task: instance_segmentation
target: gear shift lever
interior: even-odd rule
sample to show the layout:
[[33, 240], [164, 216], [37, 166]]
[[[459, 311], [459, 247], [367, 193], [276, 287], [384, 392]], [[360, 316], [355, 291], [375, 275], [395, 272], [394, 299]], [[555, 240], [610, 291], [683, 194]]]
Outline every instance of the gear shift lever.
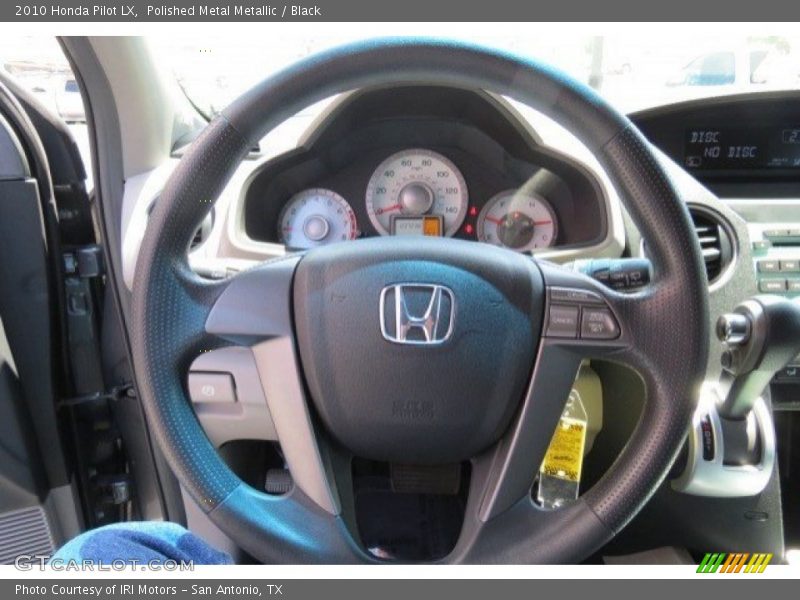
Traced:
[[732, 313], [722, 315], [717, 322], [717, 336], [727, 347], [722, 358], [724, 370], [721, 383], [725, 396], [717, 408], [721, 417], [731, 420], [740, 420], [747, 417], [753, 406], [776, 372], [786, 366], [800, 351], [800, 303], [776, 296], [757, 296], [736, 307]]
[[740, 304], [730, 313], [722, 315], [717, 322], [716, 334], [726, 347], [722, 357], [723, 373], [719, 382], [707, 382], [703, 387], [687, 440], [686, 458], [676, 471], [672, 484], [673, 489], [688, 494], [716, 497], [743, 497], [757, 495], [768, 485], [775, 463], [775, 437], [771, 411], [762, 396], [775, 373], [795, 358], [800, 350], [800, 303], [775, 296], [757, 296]]

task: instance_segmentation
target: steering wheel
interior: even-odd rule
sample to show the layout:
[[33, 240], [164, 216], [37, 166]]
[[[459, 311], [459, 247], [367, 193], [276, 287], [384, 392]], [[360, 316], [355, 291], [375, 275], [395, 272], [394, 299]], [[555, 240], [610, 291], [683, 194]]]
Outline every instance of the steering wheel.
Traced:
[[[151, 428], [181, 484], [221, 530], [260, 561], [286, 563], [378, 562], [358, 544], [345, 509], [351, 456], [413, 464], [472, 463], [461, 536], [443, 563], [577, 562], [601, 547], [632, 519], [664, 479], [684, 439], [705, 369], [708, 347], [707, 278], [689, 214], [640, 131], [589, 88], [545, 65], [504, 53], [452, 42], [393, 39], [345, 46], [311, 57], [255, 86], [209, 123], [177, 166], [152, 213], [139, 255], [133, 290], [133, 357], [138, 388]], [[188, 242], [232, 174], [254, 144], [279, 123], [314, 102], [351, 89], [405, 82], [483, 89], [524, 102], [566, 126], [596, 155], [645, 239], [654, 270], [653, 282], [637, 294], [619, 294], [576, 272], [490, 245], [451, 239], [376, 238], [331, 245], [269, 261], [221, 282], [206, 280], [192, 272], [187, 261]], [[561, 414], [582, 359], [601, 358], [630, 366], [642, 377], [648, 398], [630, 441], [602, 479], [572, 503], [546, 511], [531, 500], [531, 486]], [[243, 483], [223, 462], [205, 435], [187, 398], [186, 377], [191, 361], [202, 352], [230, 344], [251, 346], [279, 440], [294, 481], [291, 493], [270, 496]]]

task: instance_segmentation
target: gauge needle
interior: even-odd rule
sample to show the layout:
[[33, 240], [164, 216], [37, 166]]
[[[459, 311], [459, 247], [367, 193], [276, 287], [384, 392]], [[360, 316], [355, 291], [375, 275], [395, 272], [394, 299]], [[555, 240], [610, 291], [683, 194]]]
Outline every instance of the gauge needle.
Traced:
[[396, 210], [400, 210], [402, 207], [402, 205], [398, 203], [384, 208], [380, 208], [376, 210], [376, 215], [380, 215], [384, 213], [389, 212]]
[[551, 224], [553, 222], [549, 220], [545, 220], [547, 221], [535, 221], [532, 223], [536, 226], [545, 225]]

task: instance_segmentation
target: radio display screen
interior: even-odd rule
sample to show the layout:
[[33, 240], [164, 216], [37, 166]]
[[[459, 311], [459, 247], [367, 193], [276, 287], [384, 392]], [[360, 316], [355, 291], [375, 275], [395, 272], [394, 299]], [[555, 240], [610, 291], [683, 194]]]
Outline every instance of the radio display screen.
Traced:
[[800, 123], [793, 126], [761, 129], [728, 127], [722, 128], [692, 128], [685, 131], [684, 164], [687, 169], [718, 170], [751, 169], [800, 169]]

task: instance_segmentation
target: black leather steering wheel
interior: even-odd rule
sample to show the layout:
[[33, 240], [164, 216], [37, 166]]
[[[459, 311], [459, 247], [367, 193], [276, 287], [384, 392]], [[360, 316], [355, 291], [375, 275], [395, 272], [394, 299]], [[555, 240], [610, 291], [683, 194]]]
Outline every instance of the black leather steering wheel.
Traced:
[[[138, 260], [133, 291], [133, 351], [137, 385], [151, 427], [178, 479], [213, 521], [237, 543], [261, 561], [285, 563], [377, 562], [360, 546], [342, 512], [350, 456], [420, 463], [472, 461], [469, 495], [461, 536], [445, 563], [574, 562], [600, 548], [636, 514], [665, 477], [683, 441], [705, 371], [708, 348], [707, 282], [699, 246], [686, 208], [638, 130], [587, 87], [542, 64], [494, 51], [451, 42], [392, 39], [346, 46], [310, 58], [270, 78], [243, 95], [208, 125], [177, 166], [151, 215]], [[224, 281], [208, 281], [191, 272], [187, 262], [188, 241], [249, 149], [270, 130], [307, 105], [348, 89], [405, 82], [483, 89], [522, 101], [566, 126], [595, 153], [647, 243], [655, 278], [645, 290], [625, 296], [579, 274], [511, 251], [460, 240], [379, 238], [332, 245], [271, 261]], [[641, 375], [648, 393], [643, 414], [628, 444], [604, 477], [575, 502], [548, 512], [531, 502], [530, 487], [562, 411], [581, 360], [599, 357], [630, 365]], [[252, 347], [278, 435], [296, 485], [284, 496], [269, 496], [244, 484], [221, 460], [200, 426], [187, 397], [186, 376], [191, 361], [200, 353], [229, 343]], [[403, 345], [383, 338], [378, 304], [399, 283], [446, 288], [450, 337], [435, 332], [436, 345]], [[579, 315], [598, 310], [620, 328], [618, 334], [562, 336], [547, 316], [560, 306]]]

